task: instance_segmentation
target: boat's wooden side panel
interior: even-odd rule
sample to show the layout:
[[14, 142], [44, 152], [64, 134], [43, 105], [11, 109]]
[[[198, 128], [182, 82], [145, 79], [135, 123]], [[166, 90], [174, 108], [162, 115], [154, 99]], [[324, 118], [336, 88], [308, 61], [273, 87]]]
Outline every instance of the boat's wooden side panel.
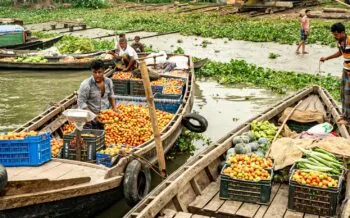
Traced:
[[[233, 137], [249, 130], [249, 125], [252, 120], [269, 120], [282, 112], [285, 108], [290, 107], [311, 94], [316, 94], [320, 95], [327, 110], [333, 119], [339, 117], [339, 111], [333, 101], [320, 87], [311, 87], [300, 91], [269, 108], [266, 111], [251, 119], [216, 142], [195, 157], [193, 161], [191, 160], [178, 170], [169, 178], [166, 186], [162, 183], [159, 187], [150, 193], [151, 199], [145, 199], [139, 203], [140, 209], [136, 206], [126, 217], [128, 217], [132, 214], [137, 214], [138, 217], [154, 217], [171, 202], [175, 196], [179, 197], [178, 193], [187, 183], [191, 183], [193, 191], [201, 198], [206, 195], [205, 191], [201, 182], [206, 180], [211, 181], [214, 176], [211, 164], [215, 161], [219, 162], [220, 158], [231, 146], [231, 141]], [[254, 206], [247, 203], [241, 210], [242, 203], [233, 202], [229, 203], [224, 202], [221, 206], [221, 210], [215, 207], [222, 202], [217, 201], [208, 205], [207, 204], [202, 208], [204, 212], [209, 211], [215, 208], [220, 211], [227, 212], [228, 208], [227, 204], [237, 209], [236, 213], [242, 214], [246, 211], [259, 217], [269, 217], [264, 214], [272, 215], [280, 213], [275, 211], [275, 206], [268, 208], [265, 206]], [[286, 207], [285, 188], [281, 188], [281, 192], [276, 192], [279, 200], [274, 203], [277, 205], [283, 203], [285, 208], [282, 215], [286, 212]], [[348, 133], [344, 126], [338, 126], [339, 133], [344, 137], [348, 139]], [[195, 212], [194, 201], [188, 207], [189, 211]], [[211, 197], [217, 200], [214, 193]], [[205, 206], [208, 206], [205, 211], [204, 208]]]

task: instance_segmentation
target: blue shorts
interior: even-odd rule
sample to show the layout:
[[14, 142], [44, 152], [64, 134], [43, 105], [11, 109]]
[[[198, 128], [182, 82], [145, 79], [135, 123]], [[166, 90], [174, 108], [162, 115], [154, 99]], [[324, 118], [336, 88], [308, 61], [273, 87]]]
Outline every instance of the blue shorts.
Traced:
[[300, 32], [301, 36], [301, 40], [305, 41], [306, 40], [308, 36], [303, 28], [302, 30], [301, 28]]

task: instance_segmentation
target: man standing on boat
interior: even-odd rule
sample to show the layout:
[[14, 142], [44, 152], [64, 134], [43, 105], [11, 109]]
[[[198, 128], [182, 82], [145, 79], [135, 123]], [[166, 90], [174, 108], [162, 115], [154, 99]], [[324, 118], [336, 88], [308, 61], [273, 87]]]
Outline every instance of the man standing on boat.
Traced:
[[112, 52], [109, 53], [114, 56], [114, 57], [117, 61], [116, 68], [124, 72], [131, 71], [132, 71], [137, 68], [137, 64], [136, 60], [138, 59], [138, 56], [136, 52], [131, 46], [127, 45], [127, 41], [125, 38], [121, 38], [119, 41], [120, 48], [119, 55], [116, 54]]
[[[78, 107], [81, 109], [89, 110], [94, 113], [97, 114], [102, 110], [106, 109], [111, 108], [115, 111], [117, 111], [117, 106], [116, 108], [115, 99], [111, 97], [114, 95], [113, 86], [112, 80], [104, 76], [105, 69], [104, 64], [102, 60], [94, 60], [91, 64], [92, 76], [82, 82], [79, 89], [78, 94], [78, 101], [77, 99]], [[85, 128], [99, 129], [103, 129], [103, 125], [95, 120], [86, 125]]]
[[331, 26], [331, 31], [333, 35], [338, 42], [338, 51], [332, 55], [325, 57], [321, 57], [320, 60], [321, 62], [342, 56], [344, 57], [343, 72], [341, 82], [341, 93], [342, 111], [343, 113], [341, 119], [337, 120], [338, 124], [342, 124], [349, 125], [350, 123], [350, 37], [345, 32], [345, 26], [341, 23], [336, 23]]

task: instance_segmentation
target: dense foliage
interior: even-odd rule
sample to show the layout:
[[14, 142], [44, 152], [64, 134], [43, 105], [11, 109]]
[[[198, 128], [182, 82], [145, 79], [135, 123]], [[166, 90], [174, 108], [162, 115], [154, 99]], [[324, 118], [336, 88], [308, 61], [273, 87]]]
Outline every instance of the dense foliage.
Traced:
[[[213, 13], [198, 13], [178, 14], [166, 12], [132, 11], [118, 8], [98, 9], [94, 10], [81, 8], [69, 9], [42, 10], [16, 9], [9, 7], [0, 7], [0, 17], [16, 17], [24, 19], [26, 22], [35, 23], [64, 19], [68, 20], [81, 19], [89, 25], [95, 27], [99, 27], [118, 31], [137, 30], [142, 29], [148, 31], [162, 32], [179, 31], [184, 34], [195, 35], [206, 37], [216, 37], [250, 41], [263, 42], [272, 41], [291, 44], [299, 41], [299, 24], [297, 19], [285, 18], [250, 18], [239, 15], [229, 15], [223, 16]], [[335, 45], [334, 39], [329, 29], [333, 21], [329, 21], [311, 20], [311, 31], [308, 42], [313, 43], [319, 42], [326, 45]], [[346, 23], [347, 28], [350, 28], [350, 23]]]
[[312, 85], [319, 85], [327, 89], [335, 99], [339, 100], [340, 96], [340, 79], [330, 75], [324, 76], [302, 73], [298, 73], [290, 71], [282, 71], [259, 67], [241, 60], [232, 60], [228, 63], [211, 62], [205, 63], [205, 66], [196, 72], [198, 76], [209, 77], [216, 79], [219, 82], [223, 84], [240, 84], [253, 85], [259, 87], [268, 88], [279, 93], [284, 93], [289, 90], [297, 90]]

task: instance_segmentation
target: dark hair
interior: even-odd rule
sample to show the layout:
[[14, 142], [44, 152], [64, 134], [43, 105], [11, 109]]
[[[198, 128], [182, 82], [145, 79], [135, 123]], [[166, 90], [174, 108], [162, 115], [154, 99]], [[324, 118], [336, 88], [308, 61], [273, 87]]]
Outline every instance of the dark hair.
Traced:
[[345, 26], [341, 23], [338, 22], [338, 23], [333, 24], [331, 27], [331, 31], [332, 33], [336, 32], [341, 33], [341, 32], [345, 32]]
[[140, 40], [140, 36], [136, 36], [135, 35], [134, 40]]
[[126, 38], [120, 38], [119, 43], [123, 42], [127, 43], [127, 42]]
[[95, 70], [102, 69], [100, 68], [104, 69], [104, 62], [100, 59], [99, 59], [92, 61], [92, 63], [90, 65], [90, 69]]
[[306, 9], [305, 11], [305, 15], [306, 13], [312, 11], [310, 9]]
[[119, 33], [119, 38], [125, 38], [125, 33], [121, 33], [120, 35]]

